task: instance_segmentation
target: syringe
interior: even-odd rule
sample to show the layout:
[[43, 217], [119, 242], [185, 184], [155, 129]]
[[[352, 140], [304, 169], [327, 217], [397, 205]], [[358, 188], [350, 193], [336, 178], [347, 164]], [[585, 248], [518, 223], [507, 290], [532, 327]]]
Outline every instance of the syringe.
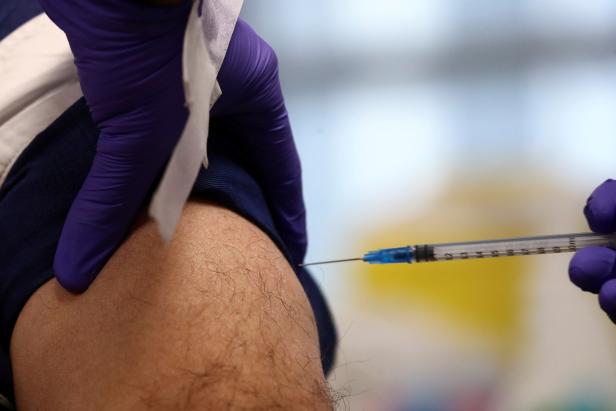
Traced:
[[461, 242], [453, 243], [425, 244], [393, 248], [387, 248], [370, 251], [358, 258], [308, 263], [300, 266], [306, 266], [351, 261], [362, 261], [372, 264], [412, 263], [488, 258], [499, 257], [535, 255], [574, 252], [582, 248], [590, 246], [600, 246], [616, 249], [616, 234], [604, 235], [593, 233], [576, 233], [570, 234], [512, 238], [496, 240]]

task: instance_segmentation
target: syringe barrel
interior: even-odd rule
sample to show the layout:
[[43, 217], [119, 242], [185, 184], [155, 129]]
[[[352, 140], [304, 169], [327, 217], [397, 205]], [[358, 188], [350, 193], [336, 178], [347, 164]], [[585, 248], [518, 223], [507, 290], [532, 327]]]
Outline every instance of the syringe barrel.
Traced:
[[414, 262], [459, 260], [526, 255], [550, 254], [568, 252], [574, 252], [582, 248], [590, 246], [602, 246], [616, 249], [616, 235], [604, 235], [592, 233], [577, 233], [571, 234], [545, 236], [513, 238], [497, 240], [420, 245], [414, 246]]

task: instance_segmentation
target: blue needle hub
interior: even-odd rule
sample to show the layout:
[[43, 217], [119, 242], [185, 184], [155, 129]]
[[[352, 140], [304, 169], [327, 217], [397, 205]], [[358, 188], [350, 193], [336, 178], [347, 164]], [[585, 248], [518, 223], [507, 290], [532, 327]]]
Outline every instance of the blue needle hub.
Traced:
[[407, 247], [390, 248], [375, 250], [367, 252], [362, 258], [363, 261], [372, 264], [406, 263], [413, 263], [413, 250], [411, 246], [405, 246]]

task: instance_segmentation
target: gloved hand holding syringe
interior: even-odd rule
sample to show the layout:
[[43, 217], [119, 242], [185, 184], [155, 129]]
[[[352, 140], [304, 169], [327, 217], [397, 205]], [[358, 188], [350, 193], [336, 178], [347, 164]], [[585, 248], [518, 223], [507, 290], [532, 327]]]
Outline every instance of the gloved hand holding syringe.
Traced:
[[584, 233], [515, 238], [496, 240], [416, 245], [396, 248], [388, 248], [371, 251], [358, 258], [304, 264], [309, 265], [358, 260], [373, 264], [406, 263], [474, 259], [483, 258], [576, 252], [569, 265], [569, 276], [572, 282], [585, 291], [597, 294], [600, 306], [616, 325], [616, 180], [609, 179], [595, 189], [588, 199], [584, 212], [590, 228], [595, 233]]
[[385, 248], [367, 252], [361, 257], [356, 258], [309, 263], [302, 265], [304, 266], [351, 261], [362, 261], [372, 264], [413, 263], [441, 261], [460, 260], [500, 257], [534, 255], [573, 252], [589, 246], [607, 247], [616, 250], [616, 234], [606, 235], [591, 233], [576, 233], [570, 234], [513, 238], [494, 240], [431, 244], [412, 245], [395, 248]]

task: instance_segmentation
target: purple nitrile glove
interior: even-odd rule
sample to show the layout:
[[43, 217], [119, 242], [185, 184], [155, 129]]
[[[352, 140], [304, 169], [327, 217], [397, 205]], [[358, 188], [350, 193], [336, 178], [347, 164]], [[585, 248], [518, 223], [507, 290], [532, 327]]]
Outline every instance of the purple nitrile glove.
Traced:
[[[608, 315], [612, 321], [616, 324], [616, 251], [605, 247], [588, 247], [578, 251], [572, 259], [569, 268], [570, 280], [585, 291], [599, 294], [599, 302], [601, 307]], [[616, 181], [609, 179], [597, 188], [588, 199], [584, 212], [590, 227], [595, 232], [605, 234], [616, 232]]]
[[307, 245], [306, 220], [302, 191], [300, 160], [295, 146], [278, 74], [278, 60], [273, 50], [247, 23], [240, 19], [237, 24], [219, 74], [218, 79], [223, 94], [211, 110], [212, 117], [228, 119], [225, 123], [233, 130], [232, 135], [239, 140], [241, 146], [248, 155], [250, 164], [265, 193], [276, 226], [289, 250], [294, 263], [303, 263]]
[[89, 173], [70, 209], [59, 242], [54, 261], [55, 275], [62, 286], [73, 292], [84, 292], [124, 238], [152, 184], [168, 160], [185, 124], [187, 117], [182, 79], [182, 45], [191, 2], [165, 7], [147, 6], [124, 0], [39, 0], [45, 12], [66, 34], [74, 55], [81, 86], [93, 119], [100, 131], [96, 154]]
[[[88, 287], [126, 235], [150, 187], [168, 159], [184, 127], [187, 117], [182, 80], [182, 45], [191, 2], [186, 1], [177, 6], [147, 6], [124, 0], [40, 0], [41, 4], [49, 16], [66, 34], [74, 54], [82, 88], [94, 120], [101, 131], [96, 155], [90, 171], [68, 214], [57, 249], [54, 264], [55, 275], [62, 286], [73, 292], [82, 292]], [[218, 106], [218, 114], [237, 118], [238, 134], [255, 155], [255, 166], [270, 201], [275, 219], [295, 258], [300, 262], [305, 250], [305, 227], [299, 165], [277, 79], [273, 81], [271, 76], [277, 74], [273, 53], [244, 23], [240, 23], [233, 37], [229, 55], [220, 71], [221, 86], [226, 94]], [[264, 60], [265, 50], [272, 54]]]

